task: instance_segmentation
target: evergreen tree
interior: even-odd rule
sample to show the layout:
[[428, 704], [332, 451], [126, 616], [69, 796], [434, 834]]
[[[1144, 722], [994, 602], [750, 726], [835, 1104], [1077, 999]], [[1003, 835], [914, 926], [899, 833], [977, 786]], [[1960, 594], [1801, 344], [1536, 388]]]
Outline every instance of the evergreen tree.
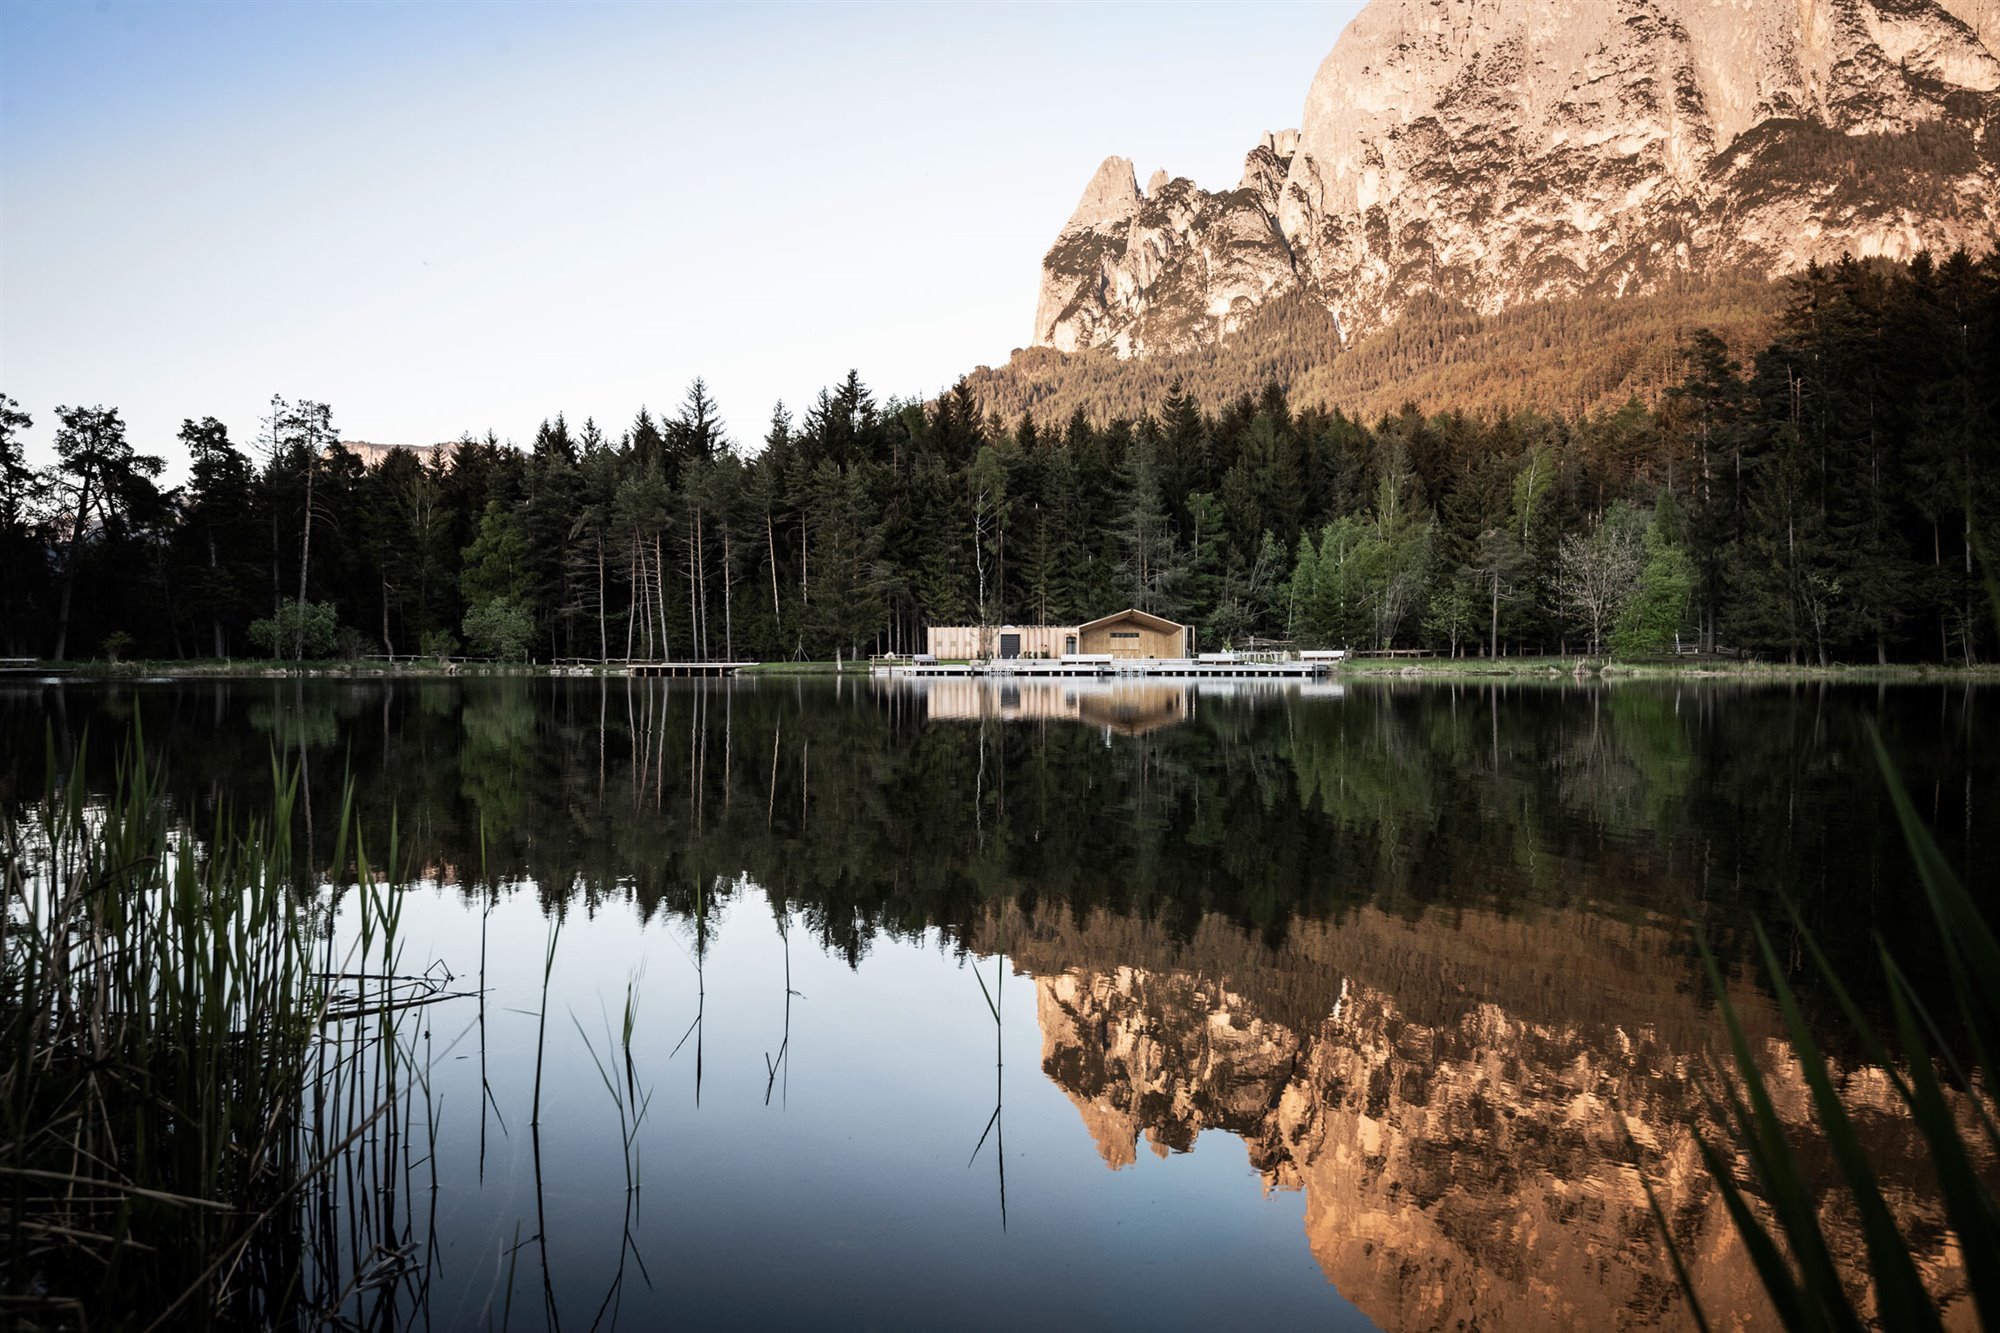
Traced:
[[32, 418], [11, 398], [0, 394], [0, 566], [11, 572], [0, 584], [0, 648], [13, 657], [30, 655], [30, 623], [48, 571], [44, 545], [35, 520], [43, 492], [43, 479], [27, 462], [22, 434], [33, 426]]
[[200, 421], [184, 420], [178, 436], [190, 456], [190, 477], [181, 524], [185, 595], [189, 612], [208, 627], [208, 649], [218, 658], [229, 657], [232, 633], [240, 632], [255, 604], [256, 555], [255, 472], [248, 458], [230, 443], [225, 425], [211, 416]]
[[1122, 549], [1124, 581], [1132, 607], [1169, 618], [1181, 613], [1179, 588], [1185, 569], [1168, 510], [1163, 500], [1152, 445], [1143, 438], [1135, 439], [1126, 452], [1125, 482], [1126, 500], [1117, 530]]
[[65, 534], [53, 658], [62, 662], [67, 652], [75, 589], [89, 538], [109, 536], [121, 517], [164, 467], [162, 458], [137, 454], [126, 439], [124, 423], [116, 409], [59, 406], [55, 411], [60, 424], [55, 439], [57, 460], [48, 488], [54, 498]]

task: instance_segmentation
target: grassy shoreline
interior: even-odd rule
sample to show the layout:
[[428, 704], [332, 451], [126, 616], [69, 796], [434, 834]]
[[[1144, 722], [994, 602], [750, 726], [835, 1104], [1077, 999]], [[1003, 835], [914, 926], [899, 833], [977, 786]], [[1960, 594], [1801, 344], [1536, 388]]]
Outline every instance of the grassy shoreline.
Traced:
[[1762, 661], [1624, 662], [1606, 658], [1506, 657], [1501, 658], [1363, 659], [1342, 663], [1333, 674], [1345, 678], [1428, 678], [1439, 679], [1508, 678], [1586, 678], [1612, 680], [1703, 679], [1761, 682], [1813, 680], [1855, 683], [1899, 683], [1942, 680], [2000, 681], [2000, 664], [1949, 665], [1910, 663], [1884, 665], [1835, 663], [1825, 666]]
[[[397, 1024], [414, 1002], [395, 973], [400, 897], [376, 881], [346, 800], [333, 836], [331, 887], [291, 837], [300, 778], [273, 763], [270, 805], [240, 824], [218, 815], [203, 846], [175, 815], [134, 724], [109, 790], [86, 788], [81, 764], [58, 776], [54, 742], [42, 798], [0, 811], [0, 1050], [0, 1288], [0, 1305], [21, 1328], [293, 1327], [324, 1319], [345, 1324], [367, 1273], [381, 1270], [376, 1225], [394, 1226], [398, 1160], [417, 1105], [413, 1099], [427, 1076]], [[346, 895], [359, 937], [338, 944], [329, 923]]]

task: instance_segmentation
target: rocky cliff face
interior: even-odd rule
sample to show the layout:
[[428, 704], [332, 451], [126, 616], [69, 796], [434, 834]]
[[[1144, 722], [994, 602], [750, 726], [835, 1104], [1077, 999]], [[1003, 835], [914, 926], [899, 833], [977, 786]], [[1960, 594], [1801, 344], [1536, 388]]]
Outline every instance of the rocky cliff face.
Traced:
[[1283, 136], [1270, 136], [1249, 156], [1239, 188], [1219, 195], [1202, 190], [1188, 180], [1156, 173], [1142, 196], [1129, 159], [1110, 157], [1098, 168], [1062, 235], [1046, 256], [1036, 319], [1037, 341], [1068, 352], [1091, 346], [1113, 346], [1123, 355], [1203, 342], [1232, 331], [1267, 297], [1297, 281], [1291, 250], [1278, 226], [1276, 211], [1296, 133]]
[[1183, 179], [1160, 180], [1141, 195], [1128, 160], [1107, 159], [1044, 262], [1034, 341], [1064, 351], [1111, 346], [1123, 356], [1195, 346], [1233, 332], [1263, 300], [1301, 289], [1336, 315], [1344, 337], [1392, 322], [1417, 295], [1431, 292], [1484, 312], [1546, 297], [1655, 291], [1684, 274], [1730, 270], [1770, 277], [1844, 252], [1905, 258], [1919, 249], [1991, 248], [2000, 215], [2000, 0], [1375, 0], [1347, 27], [1316, 75], [1297, 130], [1268, 135], [1249, 155], [1237, 188], [1212, 194]]

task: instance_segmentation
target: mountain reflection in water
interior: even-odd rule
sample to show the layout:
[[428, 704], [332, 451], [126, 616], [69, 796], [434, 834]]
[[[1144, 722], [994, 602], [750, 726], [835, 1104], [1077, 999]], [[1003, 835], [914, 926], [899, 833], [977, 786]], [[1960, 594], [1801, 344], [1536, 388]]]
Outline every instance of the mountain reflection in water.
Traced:
[[[1788, 1121], [1810, 1125], [1809, 1101], [1765, 993], [1742, 966], [1746, 923], [1790, 898], [1863, 994], [1876, 932], [1920, 962], [1926, 927], [1903, 908], [1914, 885], [1868, 749], [1872, 719], [1971, 884], [1991, 882], [1984, 836], [2000, 757], [1980, 738], [1978, 689], [1651, 685], [1225, 687], [1099, 681], [649, 682], [505, 679], [280, 681], [0, 690], [0, 799], [38, 790], [44, 735], [101, 790], [135, 717], [191, 831], [266, 800], [273, 753], [301, 767], [300, 843], [324, 856], [349, 773], [363, 829], [397, 828], [410, 905], [411, 967], [491, 960], [477, 1029], [438, 1011], [436, 1213], [407, 1240], [433, 1272], [420, 1298], [384, 1295], [396, 1322], [434, 1324], [511, 1306], [516, 1322], [782, 1321], [827, 1325], [1370, 1320], [1387, 1329], [1685, 1325], [1632, 1161], [1657, 1181], [1712, 1318], [1764, 1323], [1754, 1281], [1692, 1147], [1695, 1068], [1717, 1026], [1685, 929], [1698, 916], [1717, 942]], [[1932, 1288], [1970, 1316], [1934, 1193], [1882, 1077], [1827, 1025], [1829, 1042]], [[657, 1098], [639, 1140], [646, 1187], [627, 1194], [612, 1111], [577, 1032], [608, 1033], [629, 983], [643, 999], [634, 1061]], [[554, 939], [545, 1124], [527, 1134], [544, 950]], [[1858, 1274], [1854, 1224], [1830, 1203], [1826, 1225]]]
[[[1108, 1168], [1133, 1164], [1141, 1137], [1157, 1156], [1189, 1150], [1205, 1129], [1239, 1136], [1268, 1189], [1304, 1191], [1306, 1240], [1329, 1281], [1384, 1329], [1637, 1328], [1685, 1319], [1633, 1161], [1642, 1162], [1691, 1260], [1692, 1280], [1711, 1319], [1768, 1323], [1766, 1301], [1692, 1141], [1700, 1101], [1686, 1076], [1710, 1033], [1712, 1015], [1685, 984], [1667, 928], [1566, 911], [1523, 921], [1471, 910], [1448, 922], [1412, 922], [1366, 908], [1336, 926], [1301, 922], [1273, 955], [1224, 922], [1205, 922], [1186, 943], [1168, 940], [1147, 924], [1096, 912], [1082, 922], [1031, 923], [1010, 912], [994, 926], [1036, 982], [1043, 1071], [1068, 1092]], [[1856, 1067], [1839, 1079], [1868, 1148], [1888, 1164], [1883, 1192], [1915, 1245], [1920, 1272], [1966, 1327], [1973, 1313], [1960, 1256], [1944, 1239], [1944, 1212], [1892, 1090], [1876, 1068]], [[1733, 996], [1753, 1036], [1784, 1120], [1812, 1141], [1809, 1095], [1771, 1004], [1746, 986]], [[1837, 1259], [1859, 1278], [1866, 1251], [1853, 1217], [1830, 1202], [1824, 1222]], [[1807, 1157], [1820, 1182], [1834, 1185], [1834, 1163]]]

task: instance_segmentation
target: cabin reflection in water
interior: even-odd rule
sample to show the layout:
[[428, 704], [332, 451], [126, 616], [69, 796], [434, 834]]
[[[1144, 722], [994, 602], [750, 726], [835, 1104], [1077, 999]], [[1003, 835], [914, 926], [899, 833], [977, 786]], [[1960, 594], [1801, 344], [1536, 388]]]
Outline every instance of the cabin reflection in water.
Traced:
[[1329, 682], [1101, 680], [944, 677], [878, 682], [878, 689], [921, 694], [928, 719], [943, 722], [1005, 722], [1070, 721], [1116, 735], [1137, 737], [1194, 720], [1203, 703], [1229, 699], [1289, 697], [1323, 699], [1341, 698], [1345, 687]]
[[924, 692], [928, 717], [934, 721], [1073, 721], [1126, 736], [1138, 736], [1188, 721], [1193, 714], [1193, 693], [1187, 685], [1063, 680], [1046, 681], [943, 678], [912, 683]]

